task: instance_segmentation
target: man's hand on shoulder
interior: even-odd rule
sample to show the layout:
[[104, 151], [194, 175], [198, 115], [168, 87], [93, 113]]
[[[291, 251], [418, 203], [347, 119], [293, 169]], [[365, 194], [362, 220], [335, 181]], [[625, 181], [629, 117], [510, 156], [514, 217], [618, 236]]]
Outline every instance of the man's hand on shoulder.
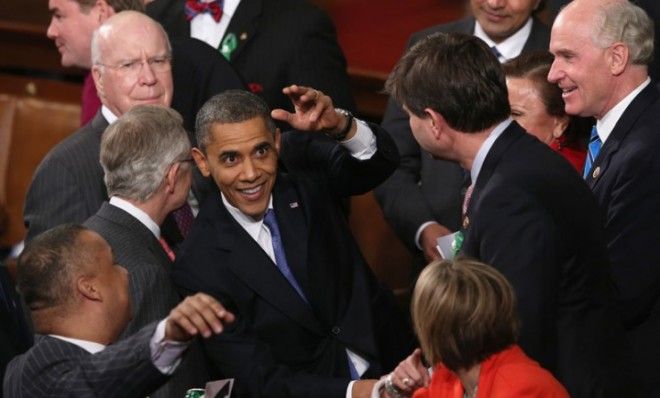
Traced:
[[165, 339], [172, 341], [186, 341], [197, 335], [207, 338], [214, 334], [218, 334], [222, 332], [224, 324], [233, 322], [235, 318], [233, 314], [225, 309], [219, 302], [212, 297], [203, 293], [199, 293], [187, 297], [171, 311], [167, 319], [165, 330]]

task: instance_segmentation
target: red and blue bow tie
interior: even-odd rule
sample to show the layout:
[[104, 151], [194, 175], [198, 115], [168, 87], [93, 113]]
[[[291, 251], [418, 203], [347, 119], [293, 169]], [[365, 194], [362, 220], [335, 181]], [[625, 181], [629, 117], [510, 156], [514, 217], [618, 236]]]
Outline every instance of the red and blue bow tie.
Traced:
[[187, 0], [184, 9], [187, 20], [190, 20], [196, 16], [201, 13], [210, 13], [213, 18], [216, 22], [219, 22], [222, 16], [223, 10], [222, 12], [223, 0], [214, 0], [210, 2], [205, 2], [201, 0]]

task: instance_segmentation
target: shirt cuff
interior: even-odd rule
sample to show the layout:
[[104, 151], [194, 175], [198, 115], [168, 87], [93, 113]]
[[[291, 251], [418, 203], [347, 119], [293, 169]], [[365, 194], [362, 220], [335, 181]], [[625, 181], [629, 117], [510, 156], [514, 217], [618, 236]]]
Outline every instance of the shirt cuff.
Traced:
[[422, 224], [417, 230], [414, 239], [415, 244], [417, 248], [423, 251], [423, 249], [421, 246], [420, 237], [422, 232], [428, 225], [433, 224], [438, 224], [437, 222], [433, 221], [427, 221]]
[[357, 127], [356, 135], [347, 140], [339, 142], [349, 151], [354, 158], [361, 160], [366, 160], [371, 158], [376, 153], [377, 149], [376, 138], [373, 132], [366, 122], [358, 119], [355, 119]]
[[151, 360], [155, 367], [164, 375], [171, 375], [176, 369], [180, 363], [183, 352], [188, 348], [189, 342], [180, 342], [165, 340], [165, 328], [167, 319], [164, 319], [158, 324], [154, 333], [150, 341]]
[[349, 382], [346, 392], [346, 398], [352, 398], [352, 387], [356, 380], [353, 380]]

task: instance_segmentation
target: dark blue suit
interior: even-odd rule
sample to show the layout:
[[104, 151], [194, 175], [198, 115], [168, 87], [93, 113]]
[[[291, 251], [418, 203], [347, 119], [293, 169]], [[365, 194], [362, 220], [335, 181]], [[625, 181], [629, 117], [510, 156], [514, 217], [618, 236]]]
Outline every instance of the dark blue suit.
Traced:
[[280, 168], [273, 192], [273, 204], [289, 266], [306, 296], [309, 305], [299, 296], [261, 248], [229, 214], [217, 193], [203, 204], [190, 237], [183, 246], [173, 272], [174, 281], [187, 294], [201, 291], [211, 294], [237, 315], [237, 321], [222, 334], [205, 342], [206, 353], [222, 377], [235, 377], [237, 396], [269, 397], [344, 397], [349, 380], [346, 347], [367, 359], [370, 365], [365, 376], [377, 377], [392, 368], [412, 349], [411, 337], [393, 305], [391, 293], [378, 284], [361, 254], [347, 224], [339, 200], [347, 195], [365, 193], [389, 175], [396, 165], [398, 157], [392, 140], [381, 131], [378, 135], [378, 151], [370, 160], [360, 161], [354, 158], [342, 147], [318, 134], [291, 132], [283, 135]]
[[[632, 101], [619, 120], [599, 152], [587, 181], [604, 213], [608, 251], [612, 264], [613, 276], [619, 292], [619, 302], [635, 371], [637, 382], [645, 388], [645, 396], [660, 396], [660, 372], [656, 371], [660, 356], [660, 224], [657, 219], [660, 208], [660, 118], [660, 94], [652, 82]], [[599, 170], [598, 176], [594, 178], [595, 170]]]

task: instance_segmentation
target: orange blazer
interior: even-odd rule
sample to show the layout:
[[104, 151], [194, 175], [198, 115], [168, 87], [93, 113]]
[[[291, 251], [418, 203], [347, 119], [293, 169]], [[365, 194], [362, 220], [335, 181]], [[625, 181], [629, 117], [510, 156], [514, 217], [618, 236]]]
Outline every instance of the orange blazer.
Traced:
[[[477, 398], [516, 398], [521, 397], [568, 398], [569, 394], [563, 386], [546, 370], [526, 355], [519, 346], [514, 345], [492, 356], [481, 363]], [[434, 370], [430, 385], [415, 392], [412, 398], [464, 398], [464, 390], [459, 378], [451, 371], [442, 364], [438, 364]]]

